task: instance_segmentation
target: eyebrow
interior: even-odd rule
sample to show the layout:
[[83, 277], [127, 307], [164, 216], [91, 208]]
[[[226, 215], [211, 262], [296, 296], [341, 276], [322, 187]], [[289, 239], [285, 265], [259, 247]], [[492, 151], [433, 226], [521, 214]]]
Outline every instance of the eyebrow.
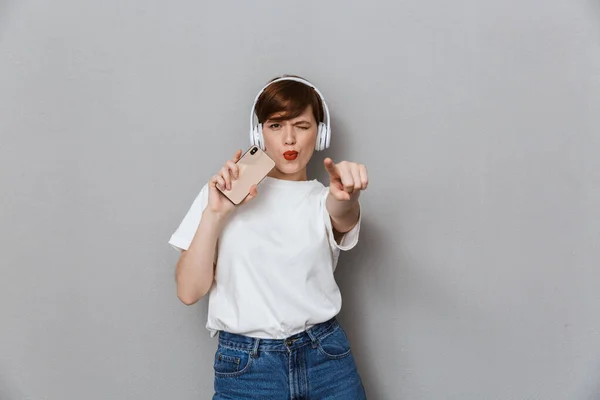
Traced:
[[[310, 125], [311, 123], [310, 121], [306, 120], [295, 121], [294, 125], [306, 124]], [[270, 123], [274, 123], [272, 122], [279, 123], [283, 121], [284, 120], [278, 119], [269, 119], [265, 122]]]

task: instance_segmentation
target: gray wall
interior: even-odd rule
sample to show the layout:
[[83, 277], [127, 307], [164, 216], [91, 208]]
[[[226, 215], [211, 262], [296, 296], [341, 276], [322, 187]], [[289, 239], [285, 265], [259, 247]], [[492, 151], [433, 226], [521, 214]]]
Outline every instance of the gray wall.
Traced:
[[216, 342], [205, 332], [206, 301], [187, 308], [176, 299], [173, 270], [177, 255], [166, 243], [202, 185], [238, 147], [247, 147], [248, 111], [256, 91], [273, 75], [295, 72], [314, 81], [327, 97], [334, 116], [332, 150], [317, 154], [310, 171], [322, 178], [322, 157], [360, 161], [369, 167], [372, 183], [363, 198], [365, 219], [360, 246], [342, 257], [337, 275], [345, 299], [342, 315], [371, 399], [597, 399], [600, 395], [600, 20], [599, 1], [461, 0], [457, 2], [339, 1], [166, 2], [109, 0], [10, 1], [0, 2], [0, 399], [9, 400], [209, 399], [212, 388], [212, 358]]

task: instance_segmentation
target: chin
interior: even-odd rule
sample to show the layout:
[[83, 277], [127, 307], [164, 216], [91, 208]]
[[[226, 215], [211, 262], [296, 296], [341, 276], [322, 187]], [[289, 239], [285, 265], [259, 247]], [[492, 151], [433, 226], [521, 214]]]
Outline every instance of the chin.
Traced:
[[299, 164], [285, 164], [281, 165], [276, 165], [276, 167], [275, 167], [279, 173], [288, 176], [294, 176], [303, 172], [304, 168]]
[[293, 174], [297, 173], [301, 171], [301, 169], [299, 166], [293, 165], [288, 165], [290, 164], [286, 165], [278, 166], [277, 168], [281, 173], [288, 174]]

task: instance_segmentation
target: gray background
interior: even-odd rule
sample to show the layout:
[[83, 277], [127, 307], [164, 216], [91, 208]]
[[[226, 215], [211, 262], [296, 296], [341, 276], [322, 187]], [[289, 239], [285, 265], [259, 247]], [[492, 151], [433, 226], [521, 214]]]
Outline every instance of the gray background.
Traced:
[[212, 359], [216, 342], [205, 332], [206, 301], [187, 308], [176, 299], [173, 273], [177, 255], [166, 243], [203, 183], [237, 150], [247, 147], [249, 106], [259, 88], [276, 74], [293, 73], [309, 78], [324, 92], [333, 113], [333, 149], [316, 155], [310, 171], [323, 179], [322, 161], [325, 155], [366, 163], [372, 180], [363, 200], [365, 218], [359, 247], [343, 255], [336, 275], [345, 297], [341, 321], [346, 326], [370, 399], [596, 399], [600, 397], [600, 38], [600, 3], [588, 1], [475, 0], [443, 1], [329, 1], [175, 2], [106, 0], [102, 1], [0, 1], [0, 392], [1, 400], [209, 399], [212, 392]]

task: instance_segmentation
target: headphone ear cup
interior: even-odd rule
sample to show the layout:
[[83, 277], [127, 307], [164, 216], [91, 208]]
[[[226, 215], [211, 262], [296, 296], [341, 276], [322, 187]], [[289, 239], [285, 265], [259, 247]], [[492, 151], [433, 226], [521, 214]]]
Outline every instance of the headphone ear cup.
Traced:
[[255, 145], [259, 147], [264, 151], [265, 150], [264, 141], [262, 130], [262, 124], [259, 123], [256, 127], [255, 130]]
[[317, 140], [316, 141], [315, 150], [320, 151], [325, 149], [326, 148], [325, 143], [326, 145], [327, 133], [327, 126], [322, 122], [320, 122], [318, 128]]
[[251, 138], [250, 142], [251, 146], [257, 146], [261, 147], [260, 140], [261, 139], [260, 124], [255, 126], [254, 126], [251, 133]]
[[250, 144], [251, 146], [255, 146], [256, 144], [256, 136], [257, 138], [256, 126], [255, 126], [251, 128], [250, 133]]
[[324, 133], [323, 144], [323, 148], [326, 149], [330, 147], [331, 134], [330, 130], [326, 124], [324, 124]]

